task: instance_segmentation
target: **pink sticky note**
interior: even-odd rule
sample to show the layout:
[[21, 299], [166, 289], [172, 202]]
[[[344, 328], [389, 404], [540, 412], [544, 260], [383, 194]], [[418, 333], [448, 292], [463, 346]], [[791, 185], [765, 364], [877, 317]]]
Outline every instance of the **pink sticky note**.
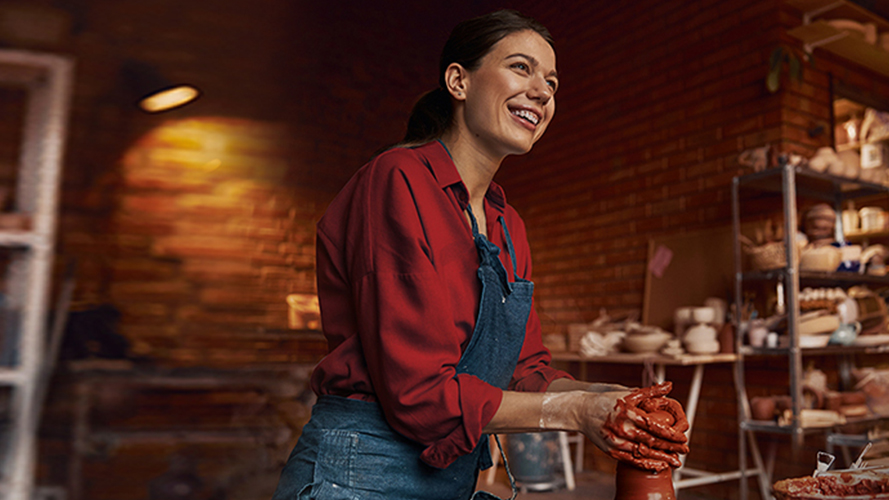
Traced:
[[672, 260], [673, 252], [663, 244], [660, 244], [655, 250], [654, 254], [649, 262], [648, 267], [649, 271], [657, 278], [661, 278]]

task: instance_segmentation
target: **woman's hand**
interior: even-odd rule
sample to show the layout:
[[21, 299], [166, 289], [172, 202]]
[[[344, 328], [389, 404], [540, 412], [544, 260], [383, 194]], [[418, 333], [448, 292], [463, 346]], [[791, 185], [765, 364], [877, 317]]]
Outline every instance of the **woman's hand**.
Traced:
[[656, 386], [632, 391], [601, 392], [595, 401], [589, 400], [585, 409], [587, 426], [583, 431], [598, 447], [611, 456], [640, 468], [656, 471], [664, 470], [670, 466], [677, 467], [681, 465], [678, 454], [688, 453], [687, 438], [684, 433], [688, 428], [688, 423], [680, 403], [664, 396], [671, 391], [672, 383], [666, 382]]

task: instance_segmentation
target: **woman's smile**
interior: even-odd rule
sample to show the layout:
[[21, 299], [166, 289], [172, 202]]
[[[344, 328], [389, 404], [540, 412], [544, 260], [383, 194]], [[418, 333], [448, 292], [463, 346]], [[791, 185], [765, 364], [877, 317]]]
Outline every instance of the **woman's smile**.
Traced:
[[523, 31], [508, 35], [498, 42], [476, 70], [470, 72], [465, 81], [466, 87], [464, 113], [465, 125], [469, 134], [481, 147], [497, 157], [528, 152], [545, 131], [555, 112], [554, 95], [558, 86], [558, 79], [555, 68], [555, 54], [551, 46], [537, 33], [530, 31]]

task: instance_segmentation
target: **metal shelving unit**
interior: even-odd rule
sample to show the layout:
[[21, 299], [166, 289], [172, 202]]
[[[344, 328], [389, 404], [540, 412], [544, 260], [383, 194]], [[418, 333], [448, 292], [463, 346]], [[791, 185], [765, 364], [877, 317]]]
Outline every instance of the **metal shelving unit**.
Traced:
[[[879, 348], [832, 347], [821, 349], [801, 349], [799, 339], [799, 292], [802, 286], [815, 286], [848, 287], [861, 284], [889, 285], [888, 277], [843, 273], [799, 272], [798, 254], [793, 250], [798, 229], [797, 197], [830, 202], [840, 214], [844, 200], [889, 194], [889, 190], [886, 186], [838, 177], [782, 163], [781, 167], [734, 178], [732, 186], [732, 205], [734, 240], [735, 284], [735, 311], [742, 311], [743, 283], [753, 281], [774, 281], [782, 284], [790, 347], [773, 349], [755, 348], [743, 345], [740, 319], [735, 314], [737, 360], [735, 366], [735, 378], [738, 403], [739, 435], [739, 458], [742, 475], [740, 487], [741, 498], [747, 498], [747, 481], [743, 478], [762, 473], [760, 469], [747, 473], [746, 466], [748, 453], [744, 436], [750, 432], [780, 433], [790, 435], [795, 446], [801, 442], [805, 433], [824, 432], [824, 429], [802, 427], [801, 423], [802, 379], [802, 358], [804, 354], [848, 354], [856, 352], [881, 352]], [[779, 194], [783, 197], [784, 239], [786, 267], [763, 272], [743, 272], [740, 247], [742, 188], [757, 193]], [[745, 383], [745, 357], [754, 356], [782, 356], [788, 358], [792, 417], [790, 425], [779, 425], [774, 422], [752, 420]], [[838, 216], [836, 234], [838, 241], [843, 238], [842, 221]], [[762, 463], [757, 451], [753, 449], [755, 463]], [[746, 202], [758, 199], [750, 196]]]
[[0, 312], [4, 320], [0, 327], [3, 341], [0, 353], [5, 362], [0, 371], [0, 386], [9, 397], [9, 404], [0, 424], [0, 500], [21, 500], [34, 498], [34, 472], [36, 460], [36, 439], [40, 400], [38, 390], [44, 363], [44, 349], [55, 238], [61, 169], [66, 132], [73, 66], [72, 60], [62, 56], [18, 50], [0, 50], [0, 86], [22, 91], [26, 98], [14, 190], [13, 216], [26, 223], [18, 230], [0, 230], [0, 261], [5, 267], [0, 279], [3, 300]]

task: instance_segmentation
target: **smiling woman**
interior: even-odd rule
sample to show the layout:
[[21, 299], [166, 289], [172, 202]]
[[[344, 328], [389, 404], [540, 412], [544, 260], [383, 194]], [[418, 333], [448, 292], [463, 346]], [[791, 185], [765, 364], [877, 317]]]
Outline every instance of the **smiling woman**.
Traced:
[[534, 31], [522, 31], [505, 36], [484, 59], [479, 69], [468, 71], [457, 63], [450, 64], [445, 73], [446, 87], [455, 100], [453, 124], [441, 139], [454, 152], [467, 145], [485, 155], [486, 159], [497, 163], [510, 154], [522, 154], [528, 152], [545, 131], [555, 112], [554, 94], [558, 83], [555, 67], [555, 54], [551, 46]]
[[496, 499], [487, 492], [474, 492], [478, 471], [492, 465], [486, 434], [551, 430], [581, 431], [610, 455], [658, 469], [680, 464], [676, 453], [686, 452], [684, 433], [652, 425], [641, 403], [682, 413], [677, 402], [664, 398], [670, 387], [658, 387], [632, 400], [633, 411], [627, 411], [627, 387], [579, 382], [550, 366], [551, 356], [542, 343], [540, 321], [532, 306], [531, 259], [524, 224], [493, 178], [505, 156], [528, 153], [553, 119], [558, 82], [552, 38], [541, 24], [514, 11], [500, 11], [460, 23], [452, 33], [441, 56], [439, 87], [423, 96], [414, 108], [403, 143], [384, 152], [360, 169], [332, 202], [317, 227], [317, 275], [322, 327], [331, 350], [313, 371], [312, 386], [319, 398], [281, 477], [274, 499], [370, 498], [375, 499]]

